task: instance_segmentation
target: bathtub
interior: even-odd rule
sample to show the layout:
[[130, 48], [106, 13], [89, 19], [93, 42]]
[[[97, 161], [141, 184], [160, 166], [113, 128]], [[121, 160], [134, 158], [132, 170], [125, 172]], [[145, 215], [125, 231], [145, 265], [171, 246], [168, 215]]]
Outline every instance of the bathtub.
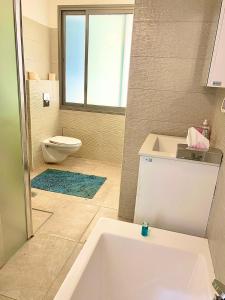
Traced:
[[152, 228], [149, 236], [145, 238], [140, 235], [140, 225], [123, 222], [110, 219], [101, 218], [88, 239], [81, 252], [54, 299], [59, 300], [157, 300], [212, 300], [214, 295], [211, 283], [214, 278], [214, 273], [207, 241], [206, 239], [191, 236], [158, 229]]

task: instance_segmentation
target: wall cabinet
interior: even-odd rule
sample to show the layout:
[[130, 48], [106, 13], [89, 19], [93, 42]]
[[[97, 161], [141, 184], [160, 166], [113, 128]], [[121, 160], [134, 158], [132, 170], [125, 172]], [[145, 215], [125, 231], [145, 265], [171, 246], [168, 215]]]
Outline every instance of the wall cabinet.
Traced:
[[221, 8], [221, 10], [218, 27], [216, 37], [215, 44], [212, 57], [209, 73], [207, 85], [209, 87], [218, 87], [225, 88], [225, 0], [223, 0]]

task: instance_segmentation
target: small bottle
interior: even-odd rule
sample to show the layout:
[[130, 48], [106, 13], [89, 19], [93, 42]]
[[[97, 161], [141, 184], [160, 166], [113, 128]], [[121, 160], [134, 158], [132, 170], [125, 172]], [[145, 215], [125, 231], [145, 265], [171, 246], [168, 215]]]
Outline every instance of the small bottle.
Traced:
[[148, 237], [149, 231], [149, 224], [147, 222], [143, 222], [141, 232], [142, 236], [146, 237], [147, 235]]
[[202, 135], [209, 140], [210, 138], [210, 127], [207, 120], [204, 120], [202, 128]]

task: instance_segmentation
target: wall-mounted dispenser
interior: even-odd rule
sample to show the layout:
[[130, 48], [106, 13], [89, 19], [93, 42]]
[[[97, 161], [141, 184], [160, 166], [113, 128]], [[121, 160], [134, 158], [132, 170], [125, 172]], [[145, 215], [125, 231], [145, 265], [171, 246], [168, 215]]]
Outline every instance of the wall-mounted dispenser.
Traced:
[[50, 105], [50, 94], [48, 93], [43, 93], [43, 107], [49, 107]]

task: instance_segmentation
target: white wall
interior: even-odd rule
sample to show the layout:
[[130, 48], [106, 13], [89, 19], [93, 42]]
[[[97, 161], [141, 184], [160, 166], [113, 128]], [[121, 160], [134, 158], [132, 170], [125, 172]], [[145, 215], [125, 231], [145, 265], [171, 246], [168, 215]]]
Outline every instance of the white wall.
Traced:
[[36, 21], [37, 22], [44, 25], [49, 26], [49, 7], [50, 1], [48, 0], [22, 0], [22, 10], [23, 16], [24, 16]]
[[46, 25], [52, 28], [57, 28], [57, 6], [60, 5], [84, 5], [107, 4], [134, 4], [134, 0], [31, 0], [22, 0], [22, 8], [23, 16], [27, 17], [40, 23], [44, 25]]
[[134, 0], [48, 0], [50, 5], [49, 6], [49, 26], [53, 28], [57, 28], [57, 5], [86, 5], [105, 4], [134, 4]]

